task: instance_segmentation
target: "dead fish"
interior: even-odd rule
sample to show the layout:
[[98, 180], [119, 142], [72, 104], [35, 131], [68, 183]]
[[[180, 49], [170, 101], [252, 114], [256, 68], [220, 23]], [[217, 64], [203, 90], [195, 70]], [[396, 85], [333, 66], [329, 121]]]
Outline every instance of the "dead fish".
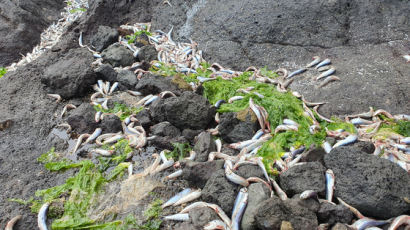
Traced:
[[183, 221], [189, 221], [189, 214], [187, 213], [179, 214], [181, 213], [177, 214], [166, 216], [165, 215], [164, 220], [168, 220]]
[[229, 105], [230, 104], [234, 102], [234, 101], [241, 100], [245, 97], [241, 96], [234, 96], [232, 97], [228, 100]]
[[44, 203], [41, 207], [38, 214], [38, 226], [40, 230], [47, 230], [46, 217], [47, 219], [47, 211], [50, 204], [50, 203], [46, 202], [48, 203]]
[[5, 230], [13, 230], [13, 228], [16, 222], [21, 219], [22, 215], [18, 215], [14, 217], [13, 217], [7, 224], [5, 228]]
[[328, 77], [317, 87], [320, 88], [321, 88], [325, 86], [329, 83], [333, 81], [340, 81], [340, 78], [334, 75]]
[[356, 141], [358, 137], [357, 135], [352, 134], [350, 135], [346, 138], [337, 142], [333, 147], [334, 148], [341, 146], [343, 146], [351, 144], [355, 142], [356, 142]]
[[313, 58], [314, 60], [310, 63], [306, 65], [306, 68], [308, 68], [312, 67], [316, 65], [320, 62], [320, 57], [318, 56], [314, 56]]
[[173, 206], [177, 206], [194, 200], [200, 197], [202, 193], [200, 188], [199, 190], [198, 188], [198, 190], [193, 191], [188, 194], [184, 196], [173, 204]]
[[330, 169], [329, 168], [326, 172], [325, 176], [326, 178], [326, 200], [330, 202], [332, 201], [333, 193], [334, 192], [335, 178], [333, 171]]
[[333, 68], [330, 69], [320, 74], [315, 80], [317, 81], [321, 79], [331, 75], [335, 73], [337, 71]]
[[315, 68], [316, 69], [317, 69], [323, 66], [331, 64], [331, 60], [330, 59], [326, 59], [324, 60], [318, 64]]
[[292, 78], [292, 77], [302, 73], [306, 71], [307, 69], [308, 68], [303, 68], [298, 70], [297, 70], [291, 73], [286, 77], [287, 79]]
[[62, 99], [62, 97], [60, 95], [56, 94], [47, 94], [47, 96], [54, 98], [55, 98], [57, 103], [59, 103]]

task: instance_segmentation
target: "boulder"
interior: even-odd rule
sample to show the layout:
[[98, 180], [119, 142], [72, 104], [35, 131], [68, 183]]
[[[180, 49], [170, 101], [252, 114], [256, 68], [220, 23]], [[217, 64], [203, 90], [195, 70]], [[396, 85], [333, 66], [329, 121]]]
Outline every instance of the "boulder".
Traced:
[[136, 76], [132, 71], [126, 70], [120, 70], [117, 75], [117, 80], [119, 83], [119, 89], [124, 91], [125, 90], [130, 89], [128, 90], [133, 90], [138, 81], [137, 77]]
[[113, 28], [106, 26], [99, 26], [98, 29], [97, 33], [91, 38], [91, 45], [96, 48], [94, 49], [98, 52], [102, 51], [110, 45], [116, 42], [118, 39], [119, 34], [117, 30]]
[[164, 121], [168, 121], [178, 128], [181, 129], [189, 128], [194, 129], [204, 129], [213, 121], [215, 113], [215, 108], [213, 108], [205, 98], [192, 92], [185, 92], [179, 97], [172, 97], [155, 101], [150, 107], [151, 115], [154, 120], [158, 122]]
[[238, 168], [235, 172], [237, 175], [241, 176], [246, 179], [250, 177], [257, 177], [266, 180], [262, 170], [259, 166], [255, 165], [248, 164], [244, 164], [239, 167]]
[[213, 210], [207, 207], [203, 207], [205, 208], [196, 208], [189, 211], [189, 215], [194, 226], [202, 229], [205, 225], [211, 221], [219, 219], [219, 218], [216, 212]]
[[369, 154], [373, 154], [374, 150], [375, 152], [375, 147], [373, 143], [369, 142], [360, 141], [355, 143], [354, 143], [353, 147], [354, 146], [361, 150], [359, 151], [365, 152]]
[[142, 47], [141, 47], [138, 53], [138, 57], [139, 61], [144, 61], [149, 63], [154, 60], [157, 60], [158, 53], [155, 48], [151, 45], [146, 45]]
[[194, 143], [194, 138], [202, 132], [202, 130], [195, 130], [189, 129], [185, 129], [182, 131], [182, 135], [191, 143]]
[[312, 147], [308, 150], [302, 153], [302, 156], [300, 160], [302, 162], [319, 162], [323, 165], [324, 165], [324, 161], [323, 160], [324, 156], [326, 153], [323, 148], [311, 146]]
[[316, 229], [318, 225], [315, 213], [304, 207], [299, 205], [296, 200], [290, 199], [283, 201], [276, 197], [274, 197], [261, 202], [257, 208], [256, 220], [258, 229], [265, 230], [276, 229], [280, 229], [283, 221], [290, 222], [294, 230]]
[[293, 166], [279, 176], [280, 181], [280, 185], [282, 189], [286, 192], [288, 196], [293, 196], [294, 194], [301, 193], [307, 190], [313, 190], [319, 193], [324, 194], [325, 190], [325, 185], [326, 181], [325, 178], [325, 174], [326, 168], [318, 162], [307, 162], [302, 164]]
[[196, 153], [196, 156], [195, 161], [203, 162], [208, 160], [208, 156], [210, 152], [212, 152], [216, 151], [216, 145], [211, 134], [207, 132], [201, 132], [203, 133], [199, 134], [193, 149]]
[[107, 64], [102, 64], [104, 65], [101, 65], [94, 70], [97, 75], [97, 79], [100, 79], [104, 81], [108, 81], [113, 83], [113, 82], [117, 81], [117, 72], [113, 69], [111, 65]]
[[150, 128], [151, 135], [163, 136], [176, 137], [181, 135], [181, 133], [179, 129], [174, 126], [170, 123], [165, 121], [166, 122], [162, 122], [155, 125]]
[[326, 167], [332, 169], [335, 175], [336, 182], [335, 185], [335, 196], [340, 198], [350, 205], [356, 208], [365, 216], [381, 219], [386, 219], [406, 213], [410, 210], [410, 204], [403, 199], [405, 197], [410, 197], [410, 175], [398, 165], [389, 161], [367, 153], [363, 152], [359, 148], [352, 146], [334, 148], [329, 154], [326, 154], [324, 159]]
[[223, 168], [224, 162], [223, 160], [213, 160], [215, 161], [197, 162], [191, 161], [186, 163], [184, 169], [183, 167], [183, 172], [182, 179], [187, 180], [191, 187], [203, 188], [207, 182], [216, 171]]
[[327, 202], [323, 202], [320, 204], [320, 208], [317, 213], [317, 217], [319, 222], [322, 223], [327, 223], [331, 225], [333, 225], [337, 223], [341, 223], [350, 224], [353, 219], [354, 215], [347, 207], [341, 204], [337, 205], [332, 204]]
[[220, 121], [218, 129], [223, 140], [229, 143], [233, 143], [247, 140], [251, 139], [257, 130], [257, 124], [253, 121], [242, 121], [237, 118], [237, 113], [225, 113], [220, 116]]
[[104, 119], [101, 122], [100, 127], [102, 128], [102, 132], [105, 133], [116, 133], [123, 130], [122, 125], [120, 118], [115, 115], [104, 115]]
[[170, 150], [174, 148], [172, 144], [173, 143], [186, 143], [187, 141], [183, 136], [173, 137], [168, 137], [156, 136], [156, 137], [150, 140], [149, 140], [147, 145], [152, 145], [160, 149], [166, 149]]
[[62, 98], [67, 99], [85, 96], [90, 90], [90, 85], [96, 83], [96, 75], [90, 66], [93, 59], [91, 53], [85, 49], [78, 48], [71, 50], [66, 54], [58, 59], [55, 63], [47, 67], [40, 81], [46, 86], [48, 94], [49, 93], [59, 94]]
[[239, 186], [231, 182], [226, 179], [224, 169], [219, 169], [213, 173], [211, 177], [207, 182], [203, 188], [201, 197], [203, 201], [216, 204], [220, 206], [225, 213], [230, 216], [233, 208], [234, 202], [239, 191]]
[[143, 110], [139, 112], [139, 113], [135, 115], [136, 119], [138, 119], [139, 122], [141, 126], [142, 126], [147, 130], [153, 123], [151, 119], [150, 113], [148, 109], [143, 109]]
[[122, 67], [129, 66], [133, 64], [134, 60], [133, 52], [118, 43], [114, 43], [104, 50], [101, 54], [102, 57], [104, 61], [110, 64], [114, 67]]
[[164, 91], [170, 91], [174, 93], [178, 93], [178, 89], [177, 86], [173, 84], [169, 78], [167, 78], [150, 74], [144, 74], [142, 78], [138, 81], [138, 83], [134, 89], [146, 95], [151, 94], [158, 94]]
[[67, 121], [70, 126], [72, 127], [73, 131], [79, 134], [86, 133], [87, 133], [91, 134], [98, 126], [98, 125], [94, 120], [94, 116], [96, 112], [93, 107], [93, 106], [88, 103], [84, 103], [77, 107], [76, 109], [72, 110], [70, 115], [67, 117]]
[[247, 206], [243, 215], [241, 223], [241, 229], [244, 230], [256, 230], [257, 228], [257, 223], [255, 217], [258, 211], [258, 205], [262, 202], [270, 198], [270, 192], [266, 185], [262, 183], [252, 183], [248, 188], [248, 201]]

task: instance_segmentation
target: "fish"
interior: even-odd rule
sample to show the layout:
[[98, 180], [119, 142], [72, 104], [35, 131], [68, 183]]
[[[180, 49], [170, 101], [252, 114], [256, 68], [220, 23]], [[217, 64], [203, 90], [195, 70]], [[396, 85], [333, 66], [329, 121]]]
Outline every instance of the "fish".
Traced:
[[74, 155], [76, 151], [77, 151], [81, 144], [83, 139], [86, 138], [87, 138], [91, 135], [89, 134], [81, 134], [78, 139], [75, 146], [74, 145], [73, 153]]
[[340, 197], [337, 197], [338, 201], [343, 205], [350, 209], [350, 211], [356, 215], [359, 219], [365, 218], [365, 216], [360, 213], [357, 209], [343, 201]]
[[235, 200], [234, 205], [232, 210], [232, 214], [231, 216], [233, 217], [240, 203], [247, 193], [248, 192], [246, 187], [242, 188], [241, 188]]
[[113, 93], [118, 86], [120, 84], [117, 82], [115, 82], [110, 89], [108, 93], [110, 95]]
[[38, 214], [38, 226], [40, 230], [47, 230], [47, 226], [46, 222], [47, 216], [47, 211], [50, 204], [49, 202], [45, 202], [41, 207]]
[[152, 173], [153, 174], [157, 173], [170, 167], [173, 166], [174, 162], [174, 161], [175, 160], [171, 159], [169, 160], [166, 162], [165, 162], [157, 167]]
[[391, 224], [388, 229], [389, 230], [394, 230], [399, 229], [397, 228], [404, 224], [409, 225], [410, 225], [410, 216], [406, 215], [403, 215], [396, 217]]
[[410, 145], [410, 137], [406, 137], [402, 139], [401, 138], [399, 142], [405, 144]]
[[206, 230], [212, 230], [216, 229], [223, 230], [228, 230], [228, 226], [223, 221], [219, 220], [215, 220], [211, 221], [205, 225], [203, 229]]
[[209, 206], [209, 204], [205, 202], [199, 201], [200, 202], [195, 202], [189, 205], [181, 210], [180, 213], [187, 213], [191, 210], [198, 208], [207, 207]]
[[410, 63], [410, 55], [403, 55], [403, 58], [407, 61], [405, 62]]
[[65, 105], [61, 114], [60, 115], [61, 119], [63, 117], [68, 110], [69, 109], [73, 109], [78, 108], [74, 105], [72, 104], [69, 104]]
[[216, 80], [216, 78], [208, 78], [200, 76], [198, 76], [197, 79], [199, 82], [204, 82], [209, 81]]
[[282, 201], [283, 200], [287, 200], [288, 198], [286, 194], [280, 187], [274, 179], [270, 179], [271, 182], [276, 193]]
[[335, 73], [337, 71], [333, 68], [330, 69], [322, 73], [317, 77], [316, 78], [315, 80], [317, 81], [321, 79], [329, 76]]
[[316, 69], [317, 69], [323, 66], [331, 64], [331, 60], [330, 59], [326, 59], [324, 60], [318, 64], [315, 68]]
[[214, 204], [208, 204], [208, 207], [214, 210], [218, 215], [224, 222], [227, 226], [231, 226], [232, 221], [231, 220], [222, 209], [218, 205]]
[[371, 227], [383, 225], [390, 223], [387, 221], [381, 221], [368, 218], [363, 218], [356, 221], [351, 225], [348, 226], [351, 227], [356, 230], [363, 230], [369, 228], [367, 227]]
[[127, 92], [133, 96], [142, 96], [142, 93], [137, 91], [127, 90]]
[[318, 69], [319, 72], [327, 71], [328, 70], [334, 67], [330, 65], [326, 65], [328, 66], [323, 66], [319, 68]]
[[325, 176], [326, 178], [326, 200], [330, 202], [332, 202], [333, 194], [334, 193], [335, 177], [333, 171], [330, 169], [329, 168], [326, 172]]
[[334, 148], [341, 146], [343, 146], [351, 144], [357, 141], [358, 137], [357, 135], [353, 134], [350, 135], [346, 138], [337, 142], [333, 147]]
[[314, 56], [313, 58], [314, 60], [308, 64], [307, 63], [306, 68], [308, 68], [312, 67], [316, 65], [320, 62], [320, 57], [318, 56]]
[[228, 100], [229, 105], [230, 104], [234, 102], [234, 101], [241, 100], [245, 97], [243, 96], [234, 96], [232, 97]]
[[355, 118], [351, 120], [350, 119], [350, 123], [352, 123], [354, 125], [368, 125], [373, 123], [374, 122], [363, 119], [359, 117], [358, 117], [356, 118]]
[[275, 134], [281, 131], [290, 131], [288, 130], [298, 131], [298, 127], [293, 125], [278, 125], [275, 129]]
[[175, 172], [167, 176], [166, 175], [166, 179], [174, 179], [182, 175], [183, 174], [183, 170], [181, 169], [179, 170], [178, 170]]
[[297, 70], [289, 74], [286, 78], [288, 79], [293, 77], [306, 71], [307, 69], [308, 68], [303, 68], [298, 70]]
[[334, 75], [328, 77], [317, 87], [320, 88], [321, 88], [325, 86], [329, 83], [333, 81], [340, 81], [340, 78]]
[[249, 182], [247, 180], [240, 176], [232, 172], [231, 168], [227, 167], [225, 167], [225, 175], [228, 180], [236, 184], [237, 184], [241, 185], [245, 187], [249, 186]]
[[259, 129], [254, 135], [251, 140], [256, 140], [260, 138], [264, 133], [265, 132], [261, 129]]
[[158, 99], [159, 99], [159, 97], [155, 95], [155, 96], [150, 97], [147, 101], [145, 101], [144, 105], [146, 106], [150, 104]]
[[163, 217], [165, 219], [163, 220], [168, 220], [183, 221], [189, 221], [189, 214], [187, 213], [182, 213], [184, 214], [179, 213], [177, 214], [171, 215]]
[[5, 228], [5, 230], [13, 230], [13, 228], [16, 222], [22, 218], [22, 215], [18, 215], [14, 217], [9, 221], [8, 222]]
[[99, 149], [95, 149], [91, 151], [94, 152], [103, 156], [112, 156], [112, 155], [114, 152], [114, 150], [109, 150]]
[[96, 128], [94, 132], [89, 136], [83, 144], [85, 144], [89, 143], [89, 142], [94, 140], [102, 133], [102, 129], [100, 128]]
[[297, 126], [298, 128], [299, 124], [298, 123], [290, 119], [284, 119], [283, 122], [284, 125], [290, 125]]
[[248, 199], [248, 194], [246, 189], [247, 188], [244, 188], [246, 191], [245, 191], [243, 196], [239, 202], [237, 206], [236, 210], [233, 211], [232, 218], [232, 230], [239, 230], [242, 217], [243, 214], [247, 205]]
[[222, 100], [218, 100], [215, 104], [214, 106], [217, 108], [221, 108], [219, 107], [224, 103], [226, 103], [226, 101], [221, 99]]
[[48, 94], [46, 95], [52, 98], [55, 98], [57, 103], [59, 103], [62, 99], [62, 97], [60, 95], [56, 94]]
[[330, 153], [332, 149], [332, 146], [326, 141], [322, 144], [322, 147], [325, 151], [326, 153]]
[[318, 197], [317, 192], [316, 192], [313, 190], [307, 190], [301, 193], [303, 194], [300, 195], [300, 199], [304, 200], [310, 198], [315, 198], [317, 199]]
[[175, 206], [183, 204], [194, 200], [200, 197], [202, 193], [200, 188], [199, 190], [198, 188], [198, 190], [193, 191], [188, 194], [187, 194], [182, 197], [177, 201], [173, 204], [171, 205]]
[[191, 193], [192, 190], [189, 188], [187, 188], [185, 189], [169, 199], [168, 201], [164, 203], [161, 207], [163, 208], [173, 205], [175, 203], [183, 197], [188, 194]]

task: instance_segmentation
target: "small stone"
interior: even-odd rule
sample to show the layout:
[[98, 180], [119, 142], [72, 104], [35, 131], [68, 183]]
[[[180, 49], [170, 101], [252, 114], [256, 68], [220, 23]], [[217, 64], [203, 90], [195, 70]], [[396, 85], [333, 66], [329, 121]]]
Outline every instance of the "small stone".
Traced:
[[99, 26], [98, 29], [97, 33], [91, 38], [91, 42], [92, 46], [94, 46], [97, 52], [100, 52], [106, 48], [110, 45], [118, 40], [119, 35], [117, 30], [107, 26]]
[[133, 52], [118, 43], [114, 43], [104, 50], [101, 54], [102, 58], [103, 58], [104, 62], [108, 62], [110, 64], [114, 67], [118, 67], [123, 66], [121, 67], [129, 66], [133, 64], [134, 60]]

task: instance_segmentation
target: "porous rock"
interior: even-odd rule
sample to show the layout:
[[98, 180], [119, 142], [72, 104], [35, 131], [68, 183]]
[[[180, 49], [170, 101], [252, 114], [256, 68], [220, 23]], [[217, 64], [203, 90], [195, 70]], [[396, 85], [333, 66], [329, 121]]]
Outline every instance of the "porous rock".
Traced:
[[179, 129], [174, 126], [170, 123], [166, 121], [164, 122], [162, 122], [155, 125], [150, 128], [151, 134], [152, 135], [164, 136], [175, 137], [180, 136], [181, 133]]
[[119, 35], [117, 30], [113, 28], [106, 26], [99, 26], [98, 29], [97, 33], [92, 37], [91, 42], [92, 45], [98, 53], [102, 51], [110, 45], [118, 40]]
[[243, 141], [251, 139], [257, 129], [257, 125], [255, 122], [249, 121], [242, 121], [238, 119], [237, 120], [236, 113], [225, 113], [220, 116], [220, 121], [218, 130], [219, 130], [221, 137], [225, 142], [231, 143]]
[[324, 159], [326, 167], [332, 169], [335, 175], [336, 182], [335, 185], [335, 196], [340, 198], [350, 205], [356, 208], [364, 215], [382, 219], [386, 219], [400, 215], [410, 210], [410, 204], [403, 199], [405, 197], [410, 197], [410, 175], [398, 165], [389, 161], [370, 154], [363, 152], [359, 148], [352, 146], [334, 148], [329, 154], [326, 154]]
[[101, 54], [102, 57], [104, 61], [110, 64], [114, 67], [118, 67], [123, 66], [121, 67], [129, 66], [133, 64], [134, 60], [133, 52], [118, 43], [114, 43], [104, 50]]
[[212, 123], [215, 113], [215, 108], [211, 107], [208, 101], [204, 98], [192, 92], [185, 92], [179, 97], [172, 97], [164, 99], [158, 100], [151, 105], [150, 109], [152, 118], [158, 122], [164, 121], [168, 121], [178, 128], [181, 129], [189, 128], [194, 129], [205, 129], [211, 121]]
[[47, 67], [41, 79], [41, 81], [46, 87], [49, 93], [59, 94], [62, 98], [67, 99], [84, 96], [90, 90], [90, 86], [96, 82], [96, 75], [91, 67], [92, 57], [91, 53], [84, 49], [77, 48], [70, 50], [67, 54], [63, 56], [55, 63]]
[[234, 172], [238, 175], [244, 177], [242, 178], [257, 177], [266, 180], [262, 170], [258, 165], [245, 164], [238, 167], [238, 169]]
[[111, 65], [107, 64], [102, 64], [104, 65], [101, 65], [94, 70], [97, 75], [97, 79], [100, 79], [106, 81], [113, 82], [117, 81], [117, 72], [113, 69]]
[[154, 47], [150, 45], [146, 45], [141, 48], [138, 53], [138, 56], [137, 56], [140, 61], [144, 61], [149, 63], [150, 62], [154, 60], [157, 60], [158, 53]]
[[326, 168], [318, 162], [307, 162], [302, 164], [293, 166], [286, 171], [280, 175], [280, 186], [289, 196], [293, 196], [294, 194], [301, 193], [307, 190], [313, 190], [319, 193], [324, 193], [325, 189], [325, 174]]
[[270, 197], [270, 192], [268, 188], [265, 184], [261, 183], [252, 183], [248, 188], [248, 201], [247, 206], [243, 215], [241, 223], [241, 229], [246, 230], [256, 230], [257, 228], [257, 223], [255, 217], [258, 211], [258, 205], [265, 200], [269, 199]]
[[169, 78], [167, 78], [150, 74], [144, 74], [142, 78], [138, 81], [138, 83], [135, 88], [138, 91], [144, 94], [145, 95], [152, 94], [156, 94], [160, 93], [164, 91], [170, 91], [174, 93], [178, 93], [178, 89], [177, 86], [173, 84]]
[[138, 80], [136, 76], [132, 71], [126, 70], [120, 70], [117, 75], [117, 81], [119, 82], [119, 86], [120, 90], [126, 90], [128, 89], [133, 90], [138, 81]]
[[260, 203], [257, 208], [256, 220], [258, 229], [264, 230], [277, 229], [281, 229], [282, 221], [286, 221], [290, 222], [295, 230], [313, 229], [317, 228], [318, 224], [315, 213], [304, 207], [299, 205], [296, 200], [290, 199], [283, 201], [276, 197], [274, 197], [264, 201]]
[[118, 116], [114, 115], [104, 115], [104, 117], [102, 121], [101, 122], [100, 126], [102, 129], [103, 133], [115, 133], [123, 130], [120, 118]]
[[219, 219], [219, 218], [216, 212], [213, 210], [207, 207], [202, 207], [204, 208], [196, 208], [189, 211], [189, 215], [194, 226], [195, 226], [198, 228], [202, 228], [208, 223], [211, 221]]
[[203, 133], [199, 134], [196, 142], [193, 149], [196, 153], [197, 154], [195, 160], [196, 161], [198, 161], [203, 162], [208, 160], [208, 156], [210, 152], [212, 152], [216, 151], [216, 145], [214, 140], [213, 139], [211, 134], [207, 132], [201, 132]]
[[76, 133], [80, 134], [84, 133], [88, 133], [91, 134], [96, 129], [98, 125], [94, 120], [94, 116], [96, 111], [94, 110], [93, 106], [88, 103], [84, 103], [77, 107], [76, 109], [72, 110], [70, 115], [66, 118], [68, 123]]
[[224, 162], [223, 160], [216, 160], [212, 161], [200, 162], [191, 161], [186, 163], [184, 168], [183, 169], [183, 174], [182, 179], [187, 180], [190, 185], [190, 186], [194, 187], [203, 188], [208, 180], [211, 178], [212, 174], [218, 170], [223, 168]]
[[341, 204], [337, 205], [332, 204], [327, 202], [323, 202], [320, 204], [320, 208], [317, 213], [318, 221], [321, 223], [328, 223], [331, 225], [333, 225], [337, 223], [343, 223], [350, 224], [353, 218], [354, 217], [352, 212], [345, 206]]
[[226, 178], [224, 169], [221, 169], [214, 172], [203, 188], [201, 197], [205, 202], [212, 203], [219, 205], [225, 213], [229, 215], [232, 211], [233, 205], [240, 188], [239, 186], [227, 180]]

